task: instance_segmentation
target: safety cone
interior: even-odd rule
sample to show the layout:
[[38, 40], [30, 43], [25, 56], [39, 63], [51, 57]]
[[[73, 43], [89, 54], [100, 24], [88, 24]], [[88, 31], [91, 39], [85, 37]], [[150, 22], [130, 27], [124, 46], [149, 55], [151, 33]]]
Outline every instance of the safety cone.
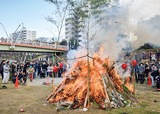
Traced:
[[151, 78], [149, 76], [148, 78], [148, 86], [151, 86], [152, 84]]
[[18, 88], [19, 87], [18, 76], [16, 76], [15, 88]]
[[50, 85], [49, 76], [47, 76], [46, 81], [46, 85]]

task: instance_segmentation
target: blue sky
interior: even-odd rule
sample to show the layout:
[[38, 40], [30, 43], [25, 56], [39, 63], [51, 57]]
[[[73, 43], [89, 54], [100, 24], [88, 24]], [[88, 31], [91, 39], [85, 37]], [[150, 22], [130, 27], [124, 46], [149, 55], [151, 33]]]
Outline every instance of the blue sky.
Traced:
[[[53, 34], [49, 31], [52, 30], [53, 30], [54, 26], [52, 23], [48, 22], [47, 21], [44, 17], [46, 17], [49, 15], [53, 15], [50, 13], [54, 12], [54, 6], [43, 0], [0, 0], [0, 23], [2, 23], [6, 30], [8, 34], [13, 33], [20, 24], [23, 23], [25, 27], [29, 30], [32, 30], [37, 31], [37, 37], [45, 36], [48, 37], [53, 37]], [[6, 37], [6, 35], [1, 25], [0, 26], [0, 37]], [[19, 29], [20, 30], [21, 26]]]

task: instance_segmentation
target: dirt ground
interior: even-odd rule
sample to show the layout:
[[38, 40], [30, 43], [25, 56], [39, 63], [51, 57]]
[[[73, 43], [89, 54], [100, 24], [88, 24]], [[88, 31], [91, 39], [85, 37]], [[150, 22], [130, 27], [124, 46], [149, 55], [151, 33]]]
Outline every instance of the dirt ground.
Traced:
[[[51, 105], [51, 104], [46, 103], [45, 101], [47, 97], [52, 91], [52, 87], [47, 85], [35, 86], [28, 85], [24, 86], [20, 85], [20, 87], [18, 88], [14, 88], [14, 85], [10, 82], [7, 86], [9, 87], [6, 89], [1, 89], [1, 83], [0, 85], [0, 114], [20, 114], [18, 113], [27, 114], [57, 114], [55, 113], [62, 114], [110, 114], [160, 114], [160, 92], [155, 91], [155, 88], [149, 87], [145, 84], [142, 85], [138, 84], [136, 86], [136, 95], [140, 102], [139, 104], [136, 104], [132, 106], [123, 108], [115, 109], [102, 110], [100, 109], [91, 109], [85, 112], [79, 109], [75, 110], [64, 109], [59, 112], [55, 111], [56, 107]], [[25, 112], [19, 112], [20, 108], [23, 108]]]

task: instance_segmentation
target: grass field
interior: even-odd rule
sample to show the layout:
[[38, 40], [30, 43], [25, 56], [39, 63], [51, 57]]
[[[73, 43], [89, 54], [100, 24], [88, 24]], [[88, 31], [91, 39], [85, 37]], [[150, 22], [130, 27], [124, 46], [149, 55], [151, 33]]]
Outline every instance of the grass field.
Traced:
[[[0, 114], [20, 114], [18, 113], [27, 114], [57, 114], [55, 113], [62, 114], [109, 114], [160, 114], [160, 92], [155, 91], [155, 88], [149, 87], [145, 84], [143, 85], [137, 84], [136, 87], [136, 95], [140, 102], [139, 104], [136, 104], [132, 106], [124, 108], [114, 109], [103, 110], [99, 109], [91, 109], [85, 112], [77, 109], [78, 110], [68, 110], [70, 109], [61, 110], [60, 112], [56, 112], [55, 107], [50, 104], [46, 103], [45, 101], [47, 97], [51, 92], [52, 89], [51, 86], [44, 86], [46, 85], [38, 86], [21, 86], [18, 88], [14, 88], [14, 84], [10, 83], [6, 86], [8, 86], [8, 89], [0, 89]], [[25, 112], [19, 112], [20, 107], [24, 108]], [[1, 88], [1, 83], [0, 86]]]

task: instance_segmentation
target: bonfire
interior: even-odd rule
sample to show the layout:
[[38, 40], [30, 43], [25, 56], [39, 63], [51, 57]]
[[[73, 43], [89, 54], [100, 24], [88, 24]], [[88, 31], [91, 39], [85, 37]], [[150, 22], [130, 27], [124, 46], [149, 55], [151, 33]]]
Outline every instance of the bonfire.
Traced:
[[114, 67], [114, 63], [108, 58], [102, 59], [97, 55], [92, 56], [92, 60], [91, 58], [88, 65], [87, 60], [85, 60], [85, 59], [77, 61], [70, 71], [70, 72], [66, 73], [64, 77], [63, 76], [63, 81], [57, 86], [53, 93], [51, 93], [47, 99], [48, 102], [51, 103], [62, 106], [66, 106], [71, 109], [95, 107], [103, 109], [108, 108], [113, 108], [124, 107], [129, 105], [134, 102], [138, 102], [137, 101], [133, 94], [134, 92], [133, 84], [127, 79], [126, 81], [123, 81], [119, 75], [117, 73], [115, 68]]

